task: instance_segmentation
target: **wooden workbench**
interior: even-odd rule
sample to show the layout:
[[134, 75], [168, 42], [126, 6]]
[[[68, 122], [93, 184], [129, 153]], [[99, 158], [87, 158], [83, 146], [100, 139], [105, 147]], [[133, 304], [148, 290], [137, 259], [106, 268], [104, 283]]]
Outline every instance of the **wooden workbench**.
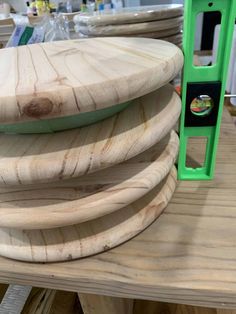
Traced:
[[[215, 180], [208, 182], [180, 182], [172, 200], [162, 216], [144, 232], [129, 242], [105, 253], [81, 260], [55, 264], [30, 264], [0, 258], [0, 282], [30, 285], [49, 288], [120, 297], [163, 301], [220, 308], [236, 308], [236, 147], [236, 130], [229, 116], [225, 111], [218, 154]], [[201, 149], [192, 147], [190, 154], [190, 159], [197, 159], [201, 153]]]

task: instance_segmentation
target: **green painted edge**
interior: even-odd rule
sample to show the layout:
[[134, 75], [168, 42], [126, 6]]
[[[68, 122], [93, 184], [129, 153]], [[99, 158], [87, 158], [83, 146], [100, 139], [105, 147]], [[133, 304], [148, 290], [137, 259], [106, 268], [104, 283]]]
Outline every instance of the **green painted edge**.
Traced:
[[59, 118], [40, 120], [25, 122], [18, 123], [14, 124], [0, 124], [0, 132], [10, 134], [25, 134], [46, 133], [50, 133], [77, 128], [93, 124], [100, 121], [112, 116], [118, 113], [126, 108], [132, 102], [128, 102], [120, 104], [111, 107], [90, 112], [81, 113], [76, 115], [63, 117]]
[[[185, 58], [182, 82], [182, 112], [180, 122], [180, 149], [178, 163], [178, 179], [183, 180], [211, 180], [214, 176], [215, 166], [222, 116], [227, 75], [231, 49], [236, 13], [236, 0], [212, 0], [213, 6], [207, 5], [212, 1], [200, 0], [185, 0], [184, 21], [183, 46], [183, 50]], [[187, 83], [200, 82], [211, 82], [214, 81], [221, 81], [222, 85], [217, 124], [213, 127], [185, 127], [186, 94], [187, 90]], [[222, 15], [221, 30], [220, 34], [217, 59], [216, 64], [208, 67], [197, 67], [193, 65], [194, 40], [196, 24], [196, 18], [199, 13], [209, 11], [220, 11]], [[207, 143], [205, 161], [203, 168], [194, 169], [186, 167], [187, 142], [189, 137], [197, 137], [202, 136], [207, 137]]]

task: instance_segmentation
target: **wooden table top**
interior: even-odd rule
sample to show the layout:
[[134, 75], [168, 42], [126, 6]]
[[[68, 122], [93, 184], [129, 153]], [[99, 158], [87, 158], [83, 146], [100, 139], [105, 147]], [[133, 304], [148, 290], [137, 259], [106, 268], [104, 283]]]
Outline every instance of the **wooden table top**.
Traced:
[[[132, 298], [140, 298], [190, 304], [229, 308], [236, 308], [236, 250], [235, 246], [236, 230], [236, 146], [235, 142], [236, 130], [229, 117], [225, 112], [222, 128], [215, 179], [208, 182], [180, 182], [172, 200], [162, 216], [145, 231], [134, 239], [108, 252], [89, 258], [77, 261], [63, 263], [42, 265], [11, 261], [0, 257], [0, 282], [15, 283], [67, 290], [93, 293]], [[201, 150], [192, 148], [189, 156], [194, 159], [201, 155]]]
[[142, 38], [123, 38], [112, 38], [82, 39], [30, 45], [0, 50], [0, 123], [7, 124], [34, 121], [77, 115], [83, 112], [89, 112], [123, 103], [154, 91], [172, 80], [181, 70], [183, 63], [183, 54], [179, 48], [169, 43], [152, 39]]

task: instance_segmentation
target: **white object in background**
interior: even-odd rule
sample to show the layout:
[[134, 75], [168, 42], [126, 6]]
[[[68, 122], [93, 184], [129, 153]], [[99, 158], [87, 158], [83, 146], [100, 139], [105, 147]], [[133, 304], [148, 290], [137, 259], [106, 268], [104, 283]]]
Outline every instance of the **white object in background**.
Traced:
[[122, 0], [112, 0], [112, 2], [114, 9], [119, 9], [123, 7], [123, 3]]
[[[232, 79], [232, 83], [230, 92], [233, 96], [234, 95], [236, 94], [236, 56], [234, 53], [234, 59], [233, 57], [234, 62], [233, 66]], [[236, 98], [230, 98], [230, 103], [234, 106], [236, 106]], [[236, 40], [234, 41], [236, 42]], [[236, 43], [235, 44], [236, 47]]]
[[125, 7], [135, 7], [140, 6], [141, 2], [140, 4], [140, 0], [126, 0], [124, 1]]
[[216, 25], [214, 33], [213, 48], [212, 63], [215, 64], [217, 59], [217, 53], [219, 40], [220, 26], [221, 25]]
[[10, 15], [10, 5], [7, 3], [0, 3], [0, 15], [4, 18], [8, 18]]
[[197, 16], [196, 22], [196, 26], [197, 30], [195, 36], [195, 48], [194, 46], [195, 51], [200, 51], [201, 49], [202, 36], [203, 22], [203, 13], [199, 13]]
[[27, 6], [25, 0], [6, 0], [6, 2], [10, 4], [14, 9], [17, 12], [22, 12], [26, 13], [27, 11]]
[[[236, 80], [235, 75], [236, 73], [234, 69], [235, 68], [236, 60], [236, 25], [234, 31], [233, 40], [231, 54], [228, 71], [228, 77], [226, 86], [226, 90], [228, 93], [235, 94], [236, 88]], [[213, 64], [216, 63], [217, 59], [217, 54], [219, 41], [220, 31], [220, 25], [217, 25], [215, 28], [214, 36], [213, 49]], [[234, 104], [236, 101], [236, 99], [234, 99]]]

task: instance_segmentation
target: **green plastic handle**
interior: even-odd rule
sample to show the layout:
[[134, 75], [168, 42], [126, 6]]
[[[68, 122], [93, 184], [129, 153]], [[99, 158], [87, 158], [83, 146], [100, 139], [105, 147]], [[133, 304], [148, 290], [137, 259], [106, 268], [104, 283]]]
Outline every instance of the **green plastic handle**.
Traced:
[[[230, 57], [236, 13], [236, 0], [214, 0], [210, 1], [202, 0], [185, 0], [184, 22], [183, 45], [183, 50], [185, 58], [182, 82], [182, 112], [180, 122], [180, 150], [178, 164], [178, 179], [183, 180], [211, 180], [214, 176], [215, 164], [223, 109], [228, 67]], [[217, 81], [221, 82], [221, 93], [216, 126], [202, 126], [185, 127], [185, 121], [187, 85], [187, 83], [200, 83], [215, 82]], [[210, 12], [217, 11], [221, 12], [221, 26], [216, 64], [209, 66], [194, 66], [193, 62], [195, 37], [197, 14], [204, 12]], [[201, 137], [206, 137], [207, 141], [205, 161], [202, 167], [198, 168], [190, 168], [186, 166], [187, 145], [189, 137]]]

